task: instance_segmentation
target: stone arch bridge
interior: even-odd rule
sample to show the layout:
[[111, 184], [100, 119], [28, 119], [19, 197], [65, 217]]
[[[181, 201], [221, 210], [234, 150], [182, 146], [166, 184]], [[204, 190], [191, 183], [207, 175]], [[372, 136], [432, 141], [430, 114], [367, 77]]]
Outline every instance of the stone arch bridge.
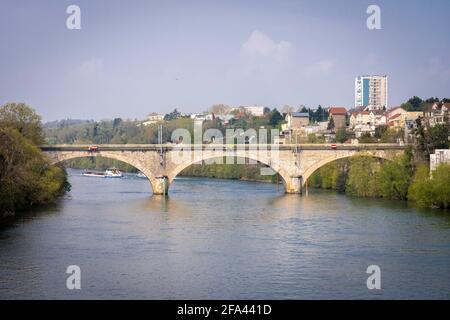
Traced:
[[185, 145], [181, 144], [177, 145], [168, 144], [158, 145], [143, 144], [137, 145], [130, 144], [118, 145], [97, 145], [97, 151], [89, 151], [89, 145], [47, 145], [41, 146], [42, 151], [46, 154], [53, 164], [76, 158], [97, 156], [119, 160], [132, 165], [147, 176], [152, 186], [153, 194], [167, 194], [169, 185], [182, 170], [193, 164], [214, 159], [222, 159], [224, 164], [233, 159], [231, 163], [236, 159], [248, 159], [259, 162], [269, 167], [282, 178], [286, 193], [302, 193], [302, 187], [310, 176], [318, 169], [326, 164], [336, 160], [357, 155], [371, 156], [388, 160], [403, 153], [407, 146], [396, 144], [337, 144], [334, 150], [330, 145], [316, 144], [286, 145], [259, 145], [253, 144], [231, 145]]

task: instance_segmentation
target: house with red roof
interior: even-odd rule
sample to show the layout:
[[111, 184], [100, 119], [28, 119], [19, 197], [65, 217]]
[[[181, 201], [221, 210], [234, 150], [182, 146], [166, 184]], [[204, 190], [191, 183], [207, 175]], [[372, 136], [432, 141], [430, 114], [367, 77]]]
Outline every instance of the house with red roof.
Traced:
[[334, 127], [335, 129], [344, 128], [346, 127], [346, 119], [347, 109], [344, 107], [339, 107], [333, 106], [329, 108], [329, 121], [332, 117], [334, 123]]

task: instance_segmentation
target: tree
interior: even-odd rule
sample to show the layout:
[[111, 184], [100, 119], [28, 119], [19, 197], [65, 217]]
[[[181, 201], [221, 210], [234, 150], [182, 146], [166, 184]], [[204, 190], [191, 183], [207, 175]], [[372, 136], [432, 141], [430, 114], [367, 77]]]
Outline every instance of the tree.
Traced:
[[384, 125], [380, 126], [377, 126], [375, 129], [375, 138], [380, 139], [388, 130], [389, 129], [388, 126]]
[[120, 118], [115, 118], [113, 121], [113, 128], [116, 128], [120, 126], [120, 124], [124, 121]]
[[345, 128], [339, 128], [336, 133], [336, 137], [335, 138], [336, 142], [343, 143], [348, 139], [348, 136]]
[[0, 128], [0, 213], [7, 212], [15, 212], [37, 204], [44, 204], [52, 202], [70, 188], [67, 179], [65, 171], [57, 166], [51, 166], [43, 155], [39, 148], [32, 143], [29, 139], [25, 137], [15, 128], [7, 127], [5, 128]]
[[396, 143], [398, 139], [403, 137], [404, 135], [404, 129], [398, 130], [384, 126], [380, 126], [376, 128], [375, 129], [375, 138], [379, 139], [381, 143]]
[[181, 114], [177, 109], [176, 107], [172, 112], [165, 115], [164, 118], [165, 121], [168, 121], [177, 119], [181, 117]]
[[414, 131], [414, 148], [417, 154], [417, 156], [426, 160], [428, 159], [430, 154], [434, 152], [435, 149], [445, 149], [449, 148], [449, 143], [448, 138], [450, 134], [450, 130], [448, 126], [444, 124], [438, 124], [431, 126], [427, 123], [424, 124], [420, 118], [416, 120], [416, 125]]
[[0, 128], [6, 128], [6, 127], [15, 129], [26, 138], [30, 139], [33, 143], [38, 144], [42, 144], [45, 140], [45, 138], [41, 122], [41, 118], [35, 111], [35, 110], [23, 103], [9, 103], [0, 107]]
[[408, 197], [410, 201], [415, 201], [418, 206], [423, 207], [436, 207], [444, 209], [450, 208], [450, 164], [444, 163], [440, 163], [432, 174], [430, 179], [429, 169], [427, 165], [421, 165], [418, 169], [410, 186], [408, 192]]
[[441, 208], [446, 209], [450, 208], [450, 164], [444, 163], [438, 165], [436, 169], [432, 174], [432, 180], [434, 194], [435, 196], [433, 200], [435, 205]]
[[326, 121], [326, 120], [328, 117], [328, 113], [320, 104], [315, 112], [315, 116], [314, 114], [315, 121], [319, 122]]
[[378, 174], [378, 180], [380, 195], [383, 197], [391, 199], [406, 200], [407, 198], [408, 191], [414, 171], [414, 168], [411, 151], [407, 151], [405, 155], [400, 156], [390, 161], [384, 162]]
[[298, 110], [298, 112], [304, 113], [308, 113], [308, 109], [305, 107], [307, 106], [301, 105]]
[[429, 131], [429, 138], [431, 146], [431, 150], [433, 151], [436, 149], [448, 149], [449, 147], [449, 142], [448, 138], [450, 134], [449, 129], [448, 127], [442, 124], [436, 124], [436, 125], [430, 128]]
[[374, 136], [373, 138], [370, 133], [366, 132], [365, 132], [363, 133], [362, 133], [358, 140], [361, 143], [371, 143], [375, 142]]
[[281, 115], [279, 111], [276, 108], [271, 111], [269, 123], [270, 125], [275, 126], [279, 125], [280, 122], [284, 120], [283, 116]]
[[379, 165], [378, 160], [370, 157], [362, 156], [355, 156], [350, 159], [349, 164], [348, 175], [346, 183], [346, 192], [351, 195], [359, 196], [364, 197], [376, 197], [380, 195], [378, 188], [378, 175]]
[[431, 184], [429, 182], [429, 170], [428, 166], [424, 164], [425, 165], [420, 165], [415, 174], [412, 182], [408, 190], [408, 199], [415, 202], [418, 206], [423, 207], [431, 207], [433, 200], [433, 193]]
[[345, 183], [347, 171], [348, 163], [348, 159], [339, 159], [341, 160], [334, 161], [322, 167], [313, 174], [310, 178], [311, 186], [316, 188], [331, 189], [336, 190], [340, 192], [345, 192]]
[[327, 127], [328, 130], [334, 130], [335, 126], [333, 117], [330, 117]]
[[402, 104], [401, 107], [408, 111], [420, 111], [422, 110], [424, 105], [424, 101], [420, 98], [416, 96], [410, 98], [407, 102]]
[[435, 97], [436, 98], [432, 97], [427, 99], [426, 98], [425, 103], [436, 103], [440, 101], [439, 98]]

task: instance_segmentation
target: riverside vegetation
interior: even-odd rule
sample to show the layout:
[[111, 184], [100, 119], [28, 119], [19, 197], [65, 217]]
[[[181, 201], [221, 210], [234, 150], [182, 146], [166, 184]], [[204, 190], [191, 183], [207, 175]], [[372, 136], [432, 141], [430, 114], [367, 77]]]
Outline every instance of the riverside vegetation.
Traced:
[[445, 209], [450, 209], [450, 164], [440, 164], [430, 176], [429, 166], [423, 163], [416, 165], [413, 160], [412, 151], [408, 151], [404, 154], [390, 161], [386, 161], [369, 157], [359, 156], [335, 161], [317, 170], [311, 177], [309, 182], [312, 187], [335, 190], [359, 197], [378, 197], [397, 200], [407, 200], [415, 202], [420, 207], [433, 207]]
[[51, 165], [37, 146], [45, 140], [40, 118], [31, 108], [24, 104], [17, 104], [11, 103], [0, 107], [0, 220], [33, 206], [52, 203], [60, 196], [70, 189], [65, 170], [57, 166]]

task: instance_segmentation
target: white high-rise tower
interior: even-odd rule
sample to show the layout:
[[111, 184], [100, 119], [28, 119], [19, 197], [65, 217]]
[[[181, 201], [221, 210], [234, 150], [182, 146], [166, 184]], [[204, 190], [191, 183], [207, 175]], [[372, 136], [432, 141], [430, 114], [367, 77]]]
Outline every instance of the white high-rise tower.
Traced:
[[382, 76], [360, 76], [355, 79], [355, 107], [359, 107], [363, 106], [368, 110], [380, 110], [387, 109], [388, 105], [388, 80], [386, 75]]

